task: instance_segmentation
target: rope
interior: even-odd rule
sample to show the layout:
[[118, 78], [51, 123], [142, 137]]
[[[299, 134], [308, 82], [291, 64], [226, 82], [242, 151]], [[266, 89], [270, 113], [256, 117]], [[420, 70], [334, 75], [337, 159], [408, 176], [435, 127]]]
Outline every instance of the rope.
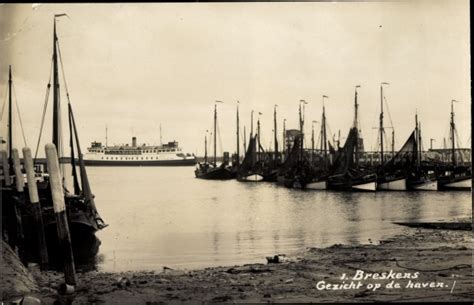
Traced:
[[221, 138], [219, 125], [218, 123], [218, 119], [216, 122], [217, 135], [219, 143], [219, 147], [221, 154], [223, 154], [223, 150]]
[[26, 148], [28, 146], [27, 143], [26, 139], [22, 122], [19, 107], [16, 92], [15, 86], [16, 85], [12, 84], [13, 90], [13, 94], [14, 96], [17, 113], [19, 120], [21, 129], [24, 142]]
[[3, 118], [4, 110], [7, 103], [7, 94], [8, 90], [5, 90], [5, 94], [3, 103], [1, 112], [0, 117], [0, 119]]
[[46, 112], [48, 103], [50, 90], [51, 86], [52, 71], [53, 65], [53, 59], [51, 59], [50, 73], [47, 87], [44, 104], [42, 116], [40, 131], [36, 148], [35, 153], [34, 161], [36, 161], [40, 143], [41, 141], [41, 137], [44, 125]]
[[64, 85], [66, 92], [66, 94], [67, 98], [69, 104], [70, 102], [69, 92], [68, 89], [65, 74], [64, 70], [64, 66], [62, 61], [62, 57], [59, 45], [59, 43], [57, 43], [58, 52], [60, 61], [62, 74], [63, 78]]

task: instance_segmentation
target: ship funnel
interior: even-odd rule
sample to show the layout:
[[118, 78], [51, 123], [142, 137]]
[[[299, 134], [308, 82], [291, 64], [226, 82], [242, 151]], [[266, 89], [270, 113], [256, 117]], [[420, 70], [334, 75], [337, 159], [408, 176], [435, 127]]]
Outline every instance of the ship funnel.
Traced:
[[136, 137], [132, 137], [132, 147], [137, 147], [137, 141]]

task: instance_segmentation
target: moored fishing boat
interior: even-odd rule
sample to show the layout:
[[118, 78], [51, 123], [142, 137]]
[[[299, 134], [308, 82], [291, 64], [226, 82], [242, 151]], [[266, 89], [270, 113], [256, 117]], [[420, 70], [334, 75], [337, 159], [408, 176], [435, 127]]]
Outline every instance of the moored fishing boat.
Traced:
[[213, 163], [208, 162], [207, 152], [207, 135], [205, 138], [205, 161], [202, 163], [198, 163], [198, 166], [195, 170], [195, 174], [196, 178], [210, 180], [226, 180], [233, 179], [234, 175], [229, 167], [228, 161], [224, 157], [224, 161], [218, 166], [217, 163], [217, 159], [216, 155], [217, 151], [216, 145], [217, 137], [216, 135], [217, 131], [217, 105], [215, 105], [214, 110], [214, 147]]
[[[95, 201], [95, 197], [92, 193], [88, 178], [80, 145], [77, 126], [75, 120], [67, 86], [65, 86], [67, 101], [68, 111], [70, 158], [71, 162], [73, 191], [69, 190], [65, 182], [63, 187], [65, 202], [74, 254], [78, 261], [82, 259], [89, 259], [97, 254], [100, 243], [95, 236], [95, 232], [102, 229], [107, 226], [99, 214], [96, 207]], [[51, 87], [51, 79], [49, 80], [47, 88], [47, 97], [52, 86], [53, 90], [53, 123], [52, 142], [57, 148], [59, 158], [62, 158], [62, 140], [60, 110], [60, 98], [59, 65], [62, 61], [56, 29], [56, 19], [66, 14], [54, 15], [53, 47], [52, 68], [53, 83]], [[39, 195], [42, 208], [43, 221], [47, 235], [48, 251], [51, 255], [50, 258], [54, 263], [55, 259], [54, 254], [59, 252], [49, 249], [54, 249], [58, 247], [56, 225], [48, 176], [49, 175], [45, 175], [45, 187], [39, 188]], [[40, 129], [43, 130], [44, 120], [44, 112]], [[37, 142], [39, 146], [41, 138], [41, 131]], [[61, 69], [63, 77], [65, 80], [64, 69]], [[65, 172], [63, 168], [62, 173], [64, 179], [65, 177]], [[75, 158], [77, 153], [77, 163]], [[86, 253], [82, 250], [87, 249]], [[84, 255], [88, 257], [81, 257]]]
[[414, 153], [415, 161], [415, 165], [409, 172], [407, 178], [407, 190], [430, 191], [437, 191], [437, 183], [436, 174], [433, 168], [422, 163], [422, 141], [420, 124], [418, 120], [418, 116], [416, 113], [415, 118], [415, 149]]
[[411, 158], [407, 155], [407, 151], [413, 153], [412, 145], [414, 142], [414, 134], [412, 134], [399, 153], [395, 156], [393, 155], [394, 139], [394, 131], [392, 125], [392, 158], [385, 163], [384, 144], [384, 138], [385, 134], [384, 127], [384, 107], [383, 107], [385, 98], [383, 92], [384, 85], [388, 85], [388, 83], [380, 83], [380, 108], [381, 110], [379, 120], [380, 159], [380, 165], [377, 171], [377, 190], [394, 191], [403, 191], [407, 189], [407, 169], [411, 168], [411, 163], [404, 162], [406, 158]]
[[472, 186], [472, 168], [468, 166], [457, 165], [456, 150], [456, 145], [455, 141], [456, 137], [456, 128], [454, 118], [454, 102], [458, 102], [455, 100], [451, 100], [451, 116], [450, 127], [451, 149], [451, 163], [438, 168], [438, 182], [437, 186], [438, 190], [470, 190]]

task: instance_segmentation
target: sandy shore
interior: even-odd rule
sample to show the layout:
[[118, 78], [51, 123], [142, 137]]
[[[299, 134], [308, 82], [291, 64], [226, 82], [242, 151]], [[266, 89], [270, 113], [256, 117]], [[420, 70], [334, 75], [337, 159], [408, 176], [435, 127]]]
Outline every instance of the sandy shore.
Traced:
[[[74, 300], [74, 304], [91, 303], [116, 304], [144, 304], [212, 302], [339, 302], [346, 301], [361, 302], [384, 301], [474, 301], [474, 280], [472, 270], [472, 232], [407, 228], [404, 234], [384, 241], [377, 245], [344, 246], [338, 245], [320, 249], [315, 248], [309, 249], [297, 257], [289, 258], [283, 257], [282, 262], [277, 264], [252, 264], [240, 266], [210, 268], [194, 271], [165, 270], [161, 273], [145, 272], [106, 273], [91, 272], [78, 275], [78, 283], [75, 294], [67, 297]], [[38, 289], [31, 294], [41, 299], [43, 304], [51, 304], [58, 299], [56, 288], [63, 280], [62, 274], [51, 272], [36, 273], [34, 275]]]

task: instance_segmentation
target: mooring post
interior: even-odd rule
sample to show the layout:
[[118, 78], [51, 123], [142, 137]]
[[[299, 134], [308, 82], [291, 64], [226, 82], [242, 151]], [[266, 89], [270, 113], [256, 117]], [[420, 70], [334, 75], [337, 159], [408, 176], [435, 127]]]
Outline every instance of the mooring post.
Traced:
[[34, 227], [36, 232], [37, 245], [39, 257], [39, 262], [42, 269], [47, 268], [48, 262], [48, 256], [43, 222], [41, 206], [39, 198], [32, 156], [30, 148], [26, 147], [22, 150], [23, 154], [24, 164], [26, 170], [27, 178], [27, 183], [29, 194], [30, 202], [32, 207], [34, 223]]
[[5, 182], [5, 186], [10, 186], [11, 184], [9, 167], [8, 160], [8, 156], [6, 151], [2, 149], [1, 153], [2, 161], [3, 173], [3, 177]]
[[76, 285], [76, 278], [74, 260], [72, 250], [70, 234], [67, 219], [66, 210], [63, 187], [58, 158], [56, 147], [54, 144], [46, 144], [45, 149], [47, 161], [47, 166], [49, 174], [50, 184], [57, 227], [59, 243], [62, 251], [62, 256], [64, 259], [64, 271], [66, 284], [74, 286]]
[[26, 258], [25, 253], [24, 235], [22, 218], [21, 214], [21, 210], [19, 204], [24, 201], [24, 179], [23, 174], [21, 169], [21, 165], [18, 150], [16, 149], [12, 149], [13, 164], [15, 177], [15, 184], [17, 195], [17, 200], [12, 200], [13, 208], [16, 220], [16, 230], [17, 244], [21, 260], [25, 261]]

